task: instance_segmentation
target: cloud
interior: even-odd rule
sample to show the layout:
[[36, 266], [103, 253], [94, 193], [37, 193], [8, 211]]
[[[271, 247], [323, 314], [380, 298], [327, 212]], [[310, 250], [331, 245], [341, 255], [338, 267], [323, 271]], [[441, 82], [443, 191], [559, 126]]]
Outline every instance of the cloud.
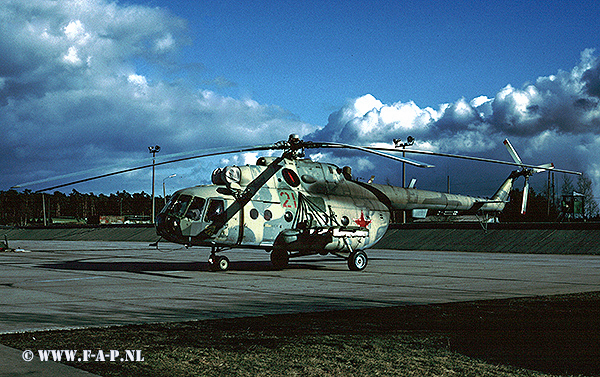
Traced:
[[[471, 100], [464, 98], [434, 107], [422, 107], [411, 101], [386, 104], [369, 94], [351, 100], [331, 114], [326, 125], [318, 130], [279, 106], [258, 103], [250, 98], [233, 98], [177, 81], [169, 81], [159, 73], [166, 66], [170, 73], [179, 70], [189, 72], [190, 67], [203, 67], [200, 62], [177, 66], [178, 55], [191, 43], [186, 21], [161, 8], [122, 4], [107, 0], [12, 0], [0, 2], [0, 91], [0, 124], [2, 128], [0, 167], [5, 190], [14, 184], [92, 168], [121, 164], [125, 166], [148, 157], [147, 146], [159, 144], [163, 148], [161, 155], [215, 147], [263, 144], [286, 139], [291, 130], [311, 140], [330, 140], [357, 144], [382, 143], [412, 135], [418, 140], [418, 146], [441, 151], [507, 158], [500, 143], [508, 136], [528, 161], [543, 163], [549, 161], [568, 168], [585, 170], [594, 181], [596, 192], [600, 192], [600, 171], [597, 152], [600, 148], [600, 64], [594, 50], [583, 50], [580, 63], [570, 71], [560, 71], [520, 87], [507, 85], [492, 98], [481, 96]], [[196, 162], [187, 167], [189, 180], [180, 185], [197, 184], [208, 178], [213, 165]], [[145, 173], [139, 173], [113, 184], [107, 191], [123, 190], [136, 191], [143, 187], [136, 183]], [[225, 88], [237, 85], [223, 75], [203, 84], [209, 87]], [[366, 172], [379, 167], [361, 159], [355, 168]]]
[[0, 47], [3, 52], [0, 74], [7, 81], [2, 94], [3, 99], [27, 96], [40, 96], [49, 91], [71, 88], [93, 87], [106, 76], [131, 68], [132, 58], [149, 58], [154, 51], [174, 51], [186, 40], [182, 36], [178, 43], [173, 35], [182, 35], [185, 29], [185, 22], [171, 15], [166, 10], [136, 6], [121, 6], [101, 0], [57, 1], [42, 0], [37, 2], [16, 1], [4, 2], [0, 7]]
[[[129, 163], [148, 156], [146, 145], [161, 145], [165, 154], [219, 146], [233, 146], [259, 144], [287, 138], [288, 130], [293, 129], [300, 133], [309, 133], [313, 128], [280, 107], [260, 104], [251, 99], [236, 99], [222, 96], [212, 91], [193, 88], [184, 83], [167, 81], [158, 73], [163, 66], [172, 69], [178, 53], [190, 43], [186, 22], [161, 8], [130, 5], [104, 0], [50, 1], [11, 0], [0, 4], [0, 83], [0, 122], [2, 129], [0, 165], [7, 188], [18, 183], [95, 167]], [[132, 180], [123, 184], [121, 189], [138, 190]], [[232, 84], [220, 78], [217, 83]]]
[[419, 146], [443, 152], [471, 154], [483, 153], [490, 157], [506, 159], [507, 155], [502, 146], [502, 140], [507, 137], [520, 147], [519, 152], [526, 161], [543, 163], [551, 161], [560, 166], [584, 171], [593, 179], [596, 192], [600, 194], [600, 177], [598, 166], [600, 139], [600, 63], [593, 49], [582, 51], [580, 63], [569, 72], [561, 71], [553, 75], [540, 77], [533, 84], [529, 83], [520, 88], [508, 85], [500, 90], [493, 99], [482, 96], [469, 100], [462, 98], [452, 103], [441, 104], [436, 110], [430, 107], [421, 108], [413, 102], [383, 103], [370, 94], [350, 100], [340, 109], [330, 115], [327, 125], [306, 137], [310, 139], [341, 142], [361, 145], [386, 142], [391, 144], [394, 138], [405, 138], [410, 135], [416, 138]]
[[570, 72], [561, 71], [554, 75], [538, 78], [535, 84], [526, 85], [523, 89], [516, 89], [508, 86], [498, 93], [493, 104], [493, 116], [489, 121], [499, 130], [517, 135], [535, 135], [547, 129], [554, 129], [561, 133], [576, 134], [589, 132], [595, 134], [600, 133], [600, 110], [597, 93], [598, 87], [598, 60], [593, 54], [593, 50], [586, 50], [581, 54], [581, 63]]
[[329, 115], [328, 125], [309, 136], [317, 140], [322, 140], [346, 142], [361, 144], [385, 141], [398, 137], [398, 133], [412, 132], [416, 134], [426, 133], [433, 122], [439, 118], [441, 113], [431, 108], [420, 109], [414, 102], [386, 105], [371, 95], [368, 94], [350, 101], [339, 110]]

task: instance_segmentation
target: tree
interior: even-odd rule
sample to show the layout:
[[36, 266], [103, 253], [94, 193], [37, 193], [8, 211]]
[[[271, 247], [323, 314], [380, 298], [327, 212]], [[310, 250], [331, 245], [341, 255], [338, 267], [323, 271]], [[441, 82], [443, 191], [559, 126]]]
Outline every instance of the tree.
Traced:
[[561, 195], [572, 195], [575, 190], [571, 177], [567, 175], [564, 175], [563, 180], [563, 182], [561, 188]]
[[27, 189], [22, 192], [14, 190], [0, 191], [0, 225], [25, 226], [32, 224], [43, 224], [44, 209], [45, 202], [47, 220], [58, 217], [70, 217], [81, 220], [86, 219], [91, 224], [98, 224], [100, 215], [115, 215], [148, 216], [151, 212], [151, 197], [145, 193], [130, 194], [124, 191], [108, 195], [101, 194], [97, 195], [91, 193], [83, 194], [73, 189], [69, 195], [57, 191], [53, 193], [37, 193]]
[[555, 221], [558, 215], [555, 206], [551, 207], [550, 213], [548, 213], [548, 203], [546, 194], [542, 193], [536, 193], [534, 189], [530, 188], [527, 206], [525, 215], [521, 214], [521, 206], [523, 194], [522, 190], [515, 188], [511, 190], [509, 197], [509, 203], [507, 203], [500, 217], [500, 221], [505, 222], [540, 222]]
[[591, 218], [597, 216], [599, 213], [599, 207], [597, 202], [595, 201], [593, 192], [592, 183], [591, 179], [584, 174], [579, 176], [576, 190], [578, 193], [583, 195], [585, 199], [584, 206], [584, 213], [587, 218]]

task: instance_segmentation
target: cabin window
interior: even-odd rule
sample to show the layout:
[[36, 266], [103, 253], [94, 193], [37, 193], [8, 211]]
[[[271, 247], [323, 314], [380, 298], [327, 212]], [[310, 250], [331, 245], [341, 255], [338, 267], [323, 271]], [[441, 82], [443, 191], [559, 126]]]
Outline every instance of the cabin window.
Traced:
[[269, 210], [265, 210], [264, 215], [265, 220], [268, 221], [272, 219], [272, 212]]
[[282, 171], [282, 175], [287, 184], [291, 186], [292, 187], [298, 187], [300, 184], [300, 179], [297, 174], [293, 170], [286, 168], [285, 167]]
[[259, 213], [257, 209], [256, 208], [252, 208], [250, 211], [250, 215], [251, 219], [255, 220], [259, 217]]
[[205, 222], [210, 222], [219, 220], [223, 220], [224, 210], [224, 201], [219, 199], [211, 199], [209, 203], [205, 217]]
[[286, 211], [284, 215], [284, 219], [288, 222], [291, 222], [293, 220], [293, 216], [292, 212], [288, 211]]
[[347, 216], [343, 216], [341, 219], [341, 222], [343, 226], [348, 226], [350, 222], [348, 217]]

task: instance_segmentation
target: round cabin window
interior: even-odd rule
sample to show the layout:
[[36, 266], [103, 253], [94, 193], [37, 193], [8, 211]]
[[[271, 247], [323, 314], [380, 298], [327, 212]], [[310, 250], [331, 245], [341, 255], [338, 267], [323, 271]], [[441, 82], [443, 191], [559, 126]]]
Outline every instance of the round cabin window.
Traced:
[[286, 211], [284, 215], [284, 219], [288, 222], [291, 222], [293, 220], [293, 216], [292, 212], [288, 211]]

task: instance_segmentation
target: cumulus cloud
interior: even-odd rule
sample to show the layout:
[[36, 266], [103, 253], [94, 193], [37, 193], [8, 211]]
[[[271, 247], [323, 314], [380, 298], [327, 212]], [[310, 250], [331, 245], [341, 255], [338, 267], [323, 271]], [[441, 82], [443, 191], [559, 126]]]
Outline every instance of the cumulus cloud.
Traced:
[[392, 139], [400, 133], [411, 132], [418, 134], [426, 133], [432, 123], [440, 118], [440, 112], [430, 108], [420, 109], [414, 102], [404, 103], [400, 102], [392, 105], [385, 105], [372, 95], [368, 94], [350, 101], [339, 110], [330, 115], [327, 125], [314, 133], [309, 137], [320, 140], [347, 142], [359, 144], [379, 142]]
[[147, 157], [146, 145], [160, 144], [165, 152], [192, 151], [214, 146], [264, 144], [266, 140], [285, 139], [290, 128], [307, 134], [313, 129], [282, 108], [258, 103], [250, 99], [236, 99], [222, 96], [212, 91], [191, 88], [179, 82], [169, 82], [152, 73], [165, 66], [172, 67], [177, 55], [189, 42], [186, 22], [164, 9], [137, 5], [125, 5], [107, 0], [89, 0], [41, 1], [11, 0], [0, 4], [0, 76], [0, 122], [2, 129], [0, 165], [7, 187], [22, 182], [103, 165], [114, 165], [116, 161], [130, 162], [138, 156]]
[[[168, 81], [156, 74], [163, 66], [173, 70], [177, 56], [190, 42], [186, 21], [161, 8], [122, 4], [108, 0], [9, 0], [0, 3], [0, 91], [0, 125], [2, 129], [0, 165], [6, 189], [14, 184], [120, 162], [126, 164], [148, 155], [146, 146], [160, 144], [164, 154], [222, 146], [263, 144], [286, 139], [290, 129], [311, 140], [330, 140], [361, 145], [386, 142], [412, 135], [419, 141], [417, 146], [435, 150], [507, 158], [500, 142], [508, 136], [528, 161], [543, 163], [551, 161], [562, 167], [586, 171], [594, 181], [596, 192], [600, 192], [600, 63], [594, 50], [582, 51], [580, 63], [570, 71], [560, 71], [522, 86], [506, 85], [492, 99], [482, 96], [472, 99], [463, 98], [433, 107], [423, 107], [411, 101], [386, 104], [369, 94], [350, 100], [330, 116], [326, 125], [318, 130], [278, 106], [262, 104], [250, 98], [225, 97], [213, 91]], [[212, 87], [231, 87], [237, 84], [221, 76], [203, 84]], [[362, 159], [354, 166], [359, 170], [378, 170], [372, 162]], [[109, 189], [140, 190], [130, 180], [128, 185], [122, 182]], [[199, 161], [190, 171], [198, 172]], [[199, 183], [194, 180], [181, 185]]]
[[508, 85], [500, 90], [493, 99], [482, 96], [469, 100], [462, 98], [452, 103], [441, 104], [436, 110], [430, 107], [421, 108], [413, 102], [383, 103], [370, 94], [350, 100], [340, 109], [330, 115], [327, 125], [306, 138], [351, 143], [360, 145], [385, 142], [391, 143], [394, 138], [405, 138], [410, 134], [418, 140], [418, 146], [443, 152], [473, 154], [482, 153], [494, 153], [494, 157], [506, 159], [506, 153], [500, 154], [502, 140], [507, 137], [520, 145], [522, 157], [529, 161], [543, 163], [551, 161], [566, 168], [576, 169], [586, 172], [594, 181], [596, 192], [600, 192], [600, 175], [597, 168], [600, 155], [600, 63], [593, 49], [582, 51], [580, 63], [570, 71], [560, 71], [553, 75], [540, 77], [533, 83], [529, 83], [520, 88]]
[[582, 53], [581, 63], [570, 72], [561, 71], [554, 75], [538, 78], [535, 84], [526, 85], [523, 89], [515, 89], [509, 85], [498, 93], [493, 104], [493, 114], [490, 122], [500, 130], [517, 135], [534, 135], [549, 129], [553, 129], [561, 133], [576, 134], [589, 132], [595, 134], [600, 133], [600, 110], [598, 97], [596, 94], [598, 78], [598, 59], [593, 54], [593, 50], [587, 50]]

